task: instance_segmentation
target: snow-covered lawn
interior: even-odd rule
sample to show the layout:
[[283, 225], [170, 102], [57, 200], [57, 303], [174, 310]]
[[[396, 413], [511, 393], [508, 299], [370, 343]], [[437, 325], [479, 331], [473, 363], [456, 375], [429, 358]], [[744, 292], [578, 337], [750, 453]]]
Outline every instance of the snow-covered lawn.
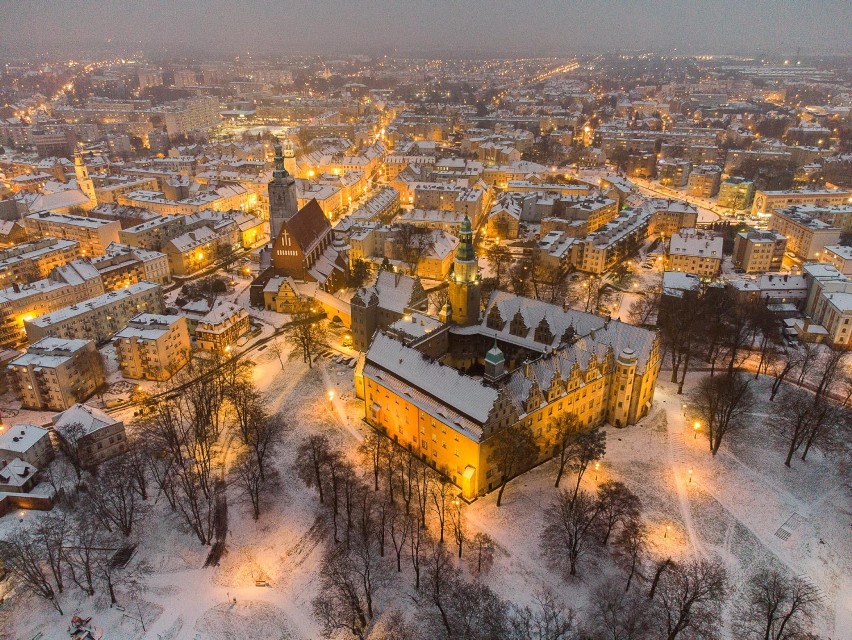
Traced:
[[[61, 638], [71, 613], [92, 615], [109, 638], [168, 638], [174, 640], [216, 640], [228, 638], [318, 638], [320, 632], [310, 612], [322, 546], [315, 494], [289, 473], [298, 441], [308, 433], [323, 433], [352, 455], [365, 430], [362, 403], [354, 398], [352, 369], [324, 358], [310, 371], [298, 357], [286, 360], [284, 372], [276, 356], [268, 350], [252, 353], [255, 380], [266, 394], [268, 410], [284, 412], [294, 431], [275, 461], [283, 479], [281, 488], [271, 494], [257, 524], [234, 493], [230, 499], [227, 552], [218, 568], [202, 569], [208, 549], [202, 548], [161, 499], [152, 503], [140, 529], [141, 544], [136, 556], [150, 561], [154, 571], [141, 603], [148, 633], [103, 602], [66, 596], [67, 616], [61, 619], [43, 600], [15, 598], [0, 608], [8, 637], [30, 638], [42, 631], [45, 638]], [[589, 469], [582, 485], [590, 491], [609, 478], [623, 480], [642, 500], [651, 535], [653, 557], [719, 556], [729, 568], [735, 601], [745, 579], [760, 566], [786, 566], [792, 573], [809, 577], [825, 597], [816, 630], [828, 637], [840, 638], [852, 627], [850, 568], [852, 548], [848, 531], [847, 469], [813, 451], [806, 464], [796, 459], [792, 469], [785, 468], [779, 444], [773, 444], [771, 421], [759, 415], [768, 409], [756, 409], [752, 429], [738, 439], [732, 438], [713, 459], [700, 432], [697, 439], [671, 384], [661, 381], [652, 414], [639, 425], [621, 429], [608, 428], [607, 454], [599, 470]], [[606, 551], [593, 550], [581, 561], [578, 578], [570, 583], [544, 563], [538, 544], [543, 509], [555, 496], [553, 465], [548, 463], [509, 483], [500, 509], [493, 493], [465, 508], [469, 536], [481, 530], [494, 537], [498, 547], [493, 568], [486, 578], [500, 595], [522, 604], [544, 585], [553, 588], [574, 609], [585, 608], [590, 590], [607, 576], [620, 575]], [[383, 592], [381, 602], [414, 607], [409, 568]], [[0, 535], [18, 525], [16, 517], [0, 518]], [[565, 489], [575, 480], [570, 474], [562, 481]], [[255, 580], [267, 581], [269, 586], [255, 586]]]

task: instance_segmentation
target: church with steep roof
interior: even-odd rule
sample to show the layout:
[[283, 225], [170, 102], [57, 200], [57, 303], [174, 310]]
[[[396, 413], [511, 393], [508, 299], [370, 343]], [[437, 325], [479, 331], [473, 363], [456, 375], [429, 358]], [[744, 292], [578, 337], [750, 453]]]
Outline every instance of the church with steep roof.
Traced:
[[561, 415], [574, 414], [581, 429], [608, 423], [618, 428], [633, 424], [649, 413], [662, 358], [657, 333], [630, 324], [495, 290], [481, 309], [480, 279], [470, 223], [466, 221], [448, 285], [448, 301], [440, 313], [441, 325], [433, 330], [401, 338], [392, 332], [377, 332], [355, 371], [356, 392], [364, 400], [366, 421], [375, 429], [416, 454], [458, 486], [469, 500], [499, 487], [502, 478], [491, 453], [497, 435], [504, 430], [525, 426], [532, 431], [539, 447], [538, 464], [554, 456], [556, 431], [553, 424]]

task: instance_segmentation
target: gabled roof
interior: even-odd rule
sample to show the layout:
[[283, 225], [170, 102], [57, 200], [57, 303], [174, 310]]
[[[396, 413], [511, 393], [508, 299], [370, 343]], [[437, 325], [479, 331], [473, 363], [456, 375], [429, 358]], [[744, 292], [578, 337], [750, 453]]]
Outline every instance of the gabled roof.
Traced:
[[324, 236], [331, 231], [331, 226], [319, 204], [316, 200], [312, 199], [289, 219], [285, 221], [282, 230], [286, 230], [305, 254], [309, 253]]

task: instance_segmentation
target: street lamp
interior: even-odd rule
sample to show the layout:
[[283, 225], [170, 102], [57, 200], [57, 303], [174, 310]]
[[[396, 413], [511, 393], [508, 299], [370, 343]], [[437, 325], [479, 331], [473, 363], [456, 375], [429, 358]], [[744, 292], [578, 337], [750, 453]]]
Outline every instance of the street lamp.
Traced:
[[327, 396], [328, 394], [328, 397], [330, 404], [333, 404], [334, 395], [334, 391], [333, 390], [329, 390]]
[[688, 470], [689, 478], [688, 482], [691, 483], [692, 481], [692, 475], [693, 471], [691, 468]]
[[697, 434], [701, 427], [700, 422], [696, 421], [693, 426], [694, 432], [694, 439], [697, 439]]
[[665, 533], [664, 534], [664, 538], [668, 538], [667, 537], [670, 527], [669, 525], [666, 525]]
[[600, 463], [596, 461], [595, 466], [595, 481], [599, 480], [598, 479], [598, 472], [600, 467]]

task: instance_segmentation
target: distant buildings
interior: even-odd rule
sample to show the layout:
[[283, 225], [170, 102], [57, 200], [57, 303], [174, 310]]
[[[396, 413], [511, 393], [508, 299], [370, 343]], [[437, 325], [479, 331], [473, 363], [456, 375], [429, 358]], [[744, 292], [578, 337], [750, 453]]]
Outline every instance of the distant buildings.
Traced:
[[690, 173], [688, 178], [687, 195], [690, 196], [709, 199], [715, 196], [719, 192], [722, 169], [715, 165], [701, 165], [693, 169]]
[[27, 409], [60, 411], [89, 398], [105, 381], [102, 362], [94, 341], [78, 339], [69, 340], [50, 337], [43, 339], [29, 346], [24, 354], [11, 361], [7, 367], [7, 373], [22, 402], [22, 406]]

